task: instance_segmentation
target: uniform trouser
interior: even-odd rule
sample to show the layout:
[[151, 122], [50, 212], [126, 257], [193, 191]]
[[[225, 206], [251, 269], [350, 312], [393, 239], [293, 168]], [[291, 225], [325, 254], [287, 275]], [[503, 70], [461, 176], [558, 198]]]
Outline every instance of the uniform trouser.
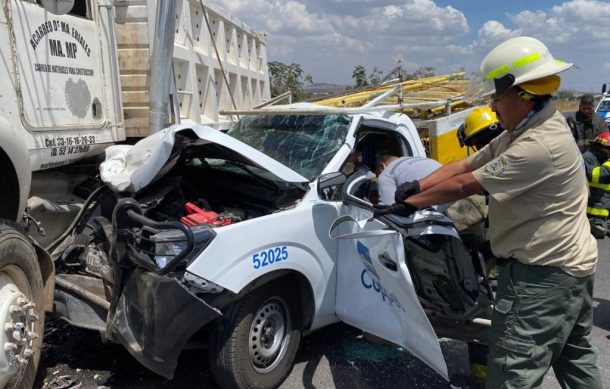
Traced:
[[591, 344], [593, 275], [580, 278], [572, 276], [555, 267], [525, 265], [513, 260], [504, 267], [498, 279], [498, 285], [490, 335], [490, 349], [488, 358], [486, 388], [532, 388], [541, 386], [545, 374], [552, 365], [558, 381], [563, 388], [585, 388], [592, 389], [603, 388], [600, 373], [596, 365], [596, 354]]

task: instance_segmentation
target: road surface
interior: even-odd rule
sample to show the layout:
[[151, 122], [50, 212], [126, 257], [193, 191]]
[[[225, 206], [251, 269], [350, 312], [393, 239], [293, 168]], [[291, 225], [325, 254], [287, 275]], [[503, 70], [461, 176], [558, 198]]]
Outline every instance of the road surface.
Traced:
[[[195, 350], [185, 351], [181, 356], [174, 380], [169, 381], [147, 370], [131, 357], [121, 346], [103, 343], [98, 333], [72, 327], [62, 322], [56, 322], [48, 326], [42, 360], [36, 387], [59, 389], [66, 388], [133, 388], [137, 389], [164, 388], [217, 388], [209, 370], [205, 351]], [[376, 345], [366, 340], [361, 332], [343, 324], [336, 324], [303, 338], [294, 369], [281, 388], [376, 389], [404, 387], [413, 388], [449, 388], [448, 384], [423, 363], [400, 348]], [[610, 387], [610, 238], [598, 243], [600, 255], [595, 286], [594, 343], [599, 351], [598, 365], [601, 369], [605, 387]], [[476, 386], [468, 381], [468, 359], [466, 346], [463, 342], [441, 339], [441, 346], [446, 358], [454, 386], [467, 388]], [[550, 371], [545, 380], [543, 389], [560, 388]]]

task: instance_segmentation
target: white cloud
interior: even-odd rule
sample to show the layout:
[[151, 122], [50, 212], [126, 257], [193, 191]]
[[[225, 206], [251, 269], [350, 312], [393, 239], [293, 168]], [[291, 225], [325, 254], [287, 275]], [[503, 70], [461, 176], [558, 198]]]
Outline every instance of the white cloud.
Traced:
[[483, 47], [492, 47], [498, 44], [503, 41], [513, 37], [521, 35], [521, 30], [513, 30], [506, 28], [503, 24], [498, 21], [494, 20], [490, 20], [485, 22], [478, 32], [478, 39], [476, 44]]
[[533, 35], [546, 42], [556, 43], [562, 45], [570, 46], [575, 50], [595, 47], [602, 48], [610, 48], [610, 41], [608, 37], [608, 20], [610, 20], [610, 3], [594, 0], [572, 0], [555, 6], [545, 11], [532, 11], [526, 10], [510, 16], [511, 21], [526, 34]]
[[419, 66], [435, 66], [438, 72], [448, 72], [464, 68], [470, 71], [478, 69], [479, 62], [495, 45], [513, 36], [528, 35], [541, 39], [556, 57], [577, 63], [580, 70], [565, 73], [576, 89], [590, 85], [590, 90], [598, 90], [598, 82], [586, 78], [599, 77], [602, 69], [608, 72], [607, 53], [610, 48], [607, 25], [610, 18], [610, 2], [606, 0], [556, 0], [557, 5], [545, 8], [532, 1], [531, 9], [509, 14], [498, 14], [504, 11], [490, 11], [496, 7], [487, 7], [494, 17], [475, 26], [471, 34], [468, 16], [454, 0], [451, 6], [438, 5], [436, 0], [215, 0], [231, 13], [258, 31], [268, 32], [267, 51], [269, 60], [300, 63], [305, 72], [314, 75], [314, 81], [349, 82], [354, 65], [363, 64], [367, 70], [376, 67], [387, 70], [396, 65], [396, 58], [404, 58], [404, 62], [410, 71]]
[[[257, 30], [268, 32], [267, 51], [269, 60], [300, 63], [305, 71], [315, 74], [336, 74], [340, 71], [348, 77], [356, 64], [364, 64], [368, 70], [375, 66], [385, 69], [395, 66], [395, 58], [404, 57], [409, 60], [408, 64], [423, 66], [443, 62], [437, 54], [458, 37], [468, 33], [469, 27], [464, 13], [451, 6], [439, 6], [432, 0], [326, 0], [225, 0], [218, 2], [230, 12]], [[439, 57], [427, 62], [427, 57]], [[344, 77], [336, 82], [346, 82]]]
[[396, 6], [392, 5], [384, 7], [384, 15], [388, 17], [389, 19], [402, 17], [403, 15], [402, 9]]

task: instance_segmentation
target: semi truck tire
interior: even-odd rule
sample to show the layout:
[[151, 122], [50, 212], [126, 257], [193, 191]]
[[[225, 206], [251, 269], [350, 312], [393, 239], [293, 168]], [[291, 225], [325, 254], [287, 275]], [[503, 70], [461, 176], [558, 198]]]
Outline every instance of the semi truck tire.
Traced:
[[247, 296], [233, 304], [216, 323], [212, 331], [208, 352], [212, 372], [217, 382], [221, 387], [247, 389], [251, 388], [264, 389], [277, 388], [286, 378], [292, 369], [294, 360], [301, 337], [301, 310], [294, 292], [282, 284], [273, 283], [250, 292]]
[[0, 368], [0, 388], [11, 389], [28, 389], [33, 387], [40, 358], [44, 331], [43, 283], [35, 249], [26, 237], [14, 223], [0, 220], [0, 345]]

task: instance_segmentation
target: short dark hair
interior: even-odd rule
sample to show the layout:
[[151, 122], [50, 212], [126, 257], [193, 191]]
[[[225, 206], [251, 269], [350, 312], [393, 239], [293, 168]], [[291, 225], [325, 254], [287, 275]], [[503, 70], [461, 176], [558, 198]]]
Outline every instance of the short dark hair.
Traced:
[[593, 104], [594, 102], [594, 96], [590, 94], [584, 94], [586, 95], [582, 95], [580, 99], [580, 104]]
[[379, 151], [376, 156], [376, 163], [384, 162], [388, 160], [389, 158], [397, 156], [389, 150], [387, 149], [383, 149]]

